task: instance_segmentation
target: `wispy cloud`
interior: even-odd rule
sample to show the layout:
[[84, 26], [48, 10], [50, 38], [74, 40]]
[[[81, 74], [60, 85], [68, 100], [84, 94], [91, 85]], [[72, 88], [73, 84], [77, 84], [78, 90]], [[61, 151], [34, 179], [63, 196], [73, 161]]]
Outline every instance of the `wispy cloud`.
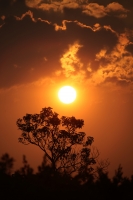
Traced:
[[33, 22], [36, 22], [35, 18], [33, 16], [33, 12], [31, 12], [30, 10], [25, 13], [23, 14], [22, 15], [21, 17], [15, 16], [15, 19], [19, 21], [19, 20], [23, 20], [26, 16], [29, 16]]
[[69, 23], [73, 21], [63, 20], [62, 22], [62, 26], [59, 25], [55, 23], [54, 25], [55, 27], [56, 32], [57, 31], [62, 30], [66, 30], [67, 29], [66, 24], [67, 23]]
[[44, 22], [49, 24], [52, 23], [47, 20], [45, 20], [41, 18], [37, 18], [35, 19], [33, 15], [33, 12], [29, 10], [27, 12], [23, 14], [19, 17], [18, 16], [14, 16], [16, 20], [21, 21], [22, 20], [27, 16], [29, 16], [33, 22], [35, 22], [39, 21]]

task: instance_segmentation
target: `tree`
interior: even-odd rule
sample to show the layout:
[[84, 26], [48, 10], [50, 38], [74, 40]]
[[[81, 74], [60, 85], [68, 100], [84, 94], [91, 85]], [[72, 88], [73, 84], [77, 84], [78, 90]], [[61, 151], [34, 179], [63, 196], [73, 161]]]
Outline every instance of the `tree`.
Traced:
[[124, 177], [123, 179], [123, 169], [121, 165], [122, 164], [120, 164], [117, 169], [116, 171], [115, 169], [115, 176], [113, 178], [113, 183], [117, 186], [121, 185], [123, 181]]
[[84, 122], [82, 119], [77, 119], [74, 117], [68, 117], [64, 116], [60, 117], [57, 113], [53, 111], [51, 107], [46, 107], [48, 108], [43, 108], [40, 114], [26, 114], [21, 120], [20, 117], [17, 121], [17, 127], [22, 131], [21, 136], [18, 140], [23, 144], [27, 145], [28, 144], [33, 144], [39, 147], [44, 153], [53, 170], [69, 174], [83, 172], [85, 169], [90, 174], [93, 170], [93, 166], [96, 162], [95, 158], [99, 155], [93, 156], [91, 154], [91, 145], [95, 138], [88, 136], [87, 138], [85, 132], [79, 132], [79, 129], [83, 128]]
[[27, 160], [25, 155], [23, 155], [23, 165], [20, 169], [15, 172], [17, 174], [21, 174], [19, 175], [25, 176], [32, 175], [33, 174], [33, 170], [30, 166]]
[[8, 153], [6, 153], [2, 155], [0, 159], [0, 173], [7, 174], [7, 175], [11, 175], [12, 170], [14, 163], [15, 159], [14, 161], [14, 158], [10, 157]]

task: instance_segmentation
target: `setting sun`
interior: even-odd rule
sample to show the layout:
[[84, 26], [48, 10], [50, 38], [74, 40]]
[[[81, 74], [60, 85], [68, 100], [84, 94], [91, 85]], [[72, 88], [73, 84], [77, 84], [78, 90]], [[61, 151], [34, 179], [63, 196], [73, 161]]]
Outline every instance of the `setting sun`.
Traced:
[[60, 101], [66, 104], [69, 104], [73, 102], [76, 98], [76, 91], [73, 87], [69, 86], [64, 86], [59, 90], [58, 94], [58, 98], [59, 96]]

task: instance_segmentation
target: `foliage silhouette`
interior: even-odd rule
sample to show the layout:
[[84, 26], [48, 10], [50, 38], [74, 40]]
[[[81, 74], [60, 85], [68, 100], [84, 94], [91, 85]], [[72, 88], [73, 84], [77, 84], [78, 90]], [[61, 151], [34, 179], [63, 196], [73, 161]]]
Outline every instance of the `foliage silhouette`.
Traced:
[[[121, 164], [115, 172], [113, 179], [109, 179], [108, 172], [104, 172], [103, 168], [99, 168], [97, 172], [98, 173], [97, 180], [91, 179], [88, 178], [89, 181], [82, 184], [79, 183], [80, 176], [72, 177], [68, 174], [64, 174], [54, 170], [51, 166], [47, 164], [46, 159], [46, 155], [44, 155], [43, 160], [41, 164], [38, 168], [38, 172], [35, 174], [31, 173], [31, 171], [26, 169], [33, 169], [29, 165], [25, 155], [23, 158], [23, 165], [16, 173], [11, 176], [10, 173], [6, 174], [0, 175], [0, 199], [12, 199], [31, 199], [29, 198], [37, 199], [41, 199], [42, 197], [52, 199], [56, 197], [59, 200], [63, 198], [64, 200], [71, 199], [69, 200], [78, 199], [82, 199], [87, 200], [85, 199], [96, 200], [94, 199], [110, 200], [114, 199], [129, 200], [133, 199], [133, 176], [132, 174], [131, 179], [124, 177]], [[0, 156], [5, 158], [6, 157], [11, 158], [9, 155], [3, 154], [7, 156]], [[4, 163], [7, 159], [4, 159]], [[21, 169], [25, 168], [25, 170]]]
[[115, 174], [113, 178], [113, 183], [118, 186], [121, 185], [124, 179], [123, 174], [123, 169], [121, 165], [119, 165], [117, 169], [116, 171], [115, 169]]
[[74, 117], [68, 117], [64, 116], [60, 117], [57, 113], [53, 111], [51, 107], [46, 107], [48, 108], [43, 108], [40, 114], [26, 114], [22, 119], [18, 118], [17, 123], [18, 128], [22, 131], [21, 136], [18, 141], [26, 145], [29, 144], [33, 144], [39, 147], [44, 153], [46, 157], [47, 161], [54, 170], [60, 172], [70, 174], [78, 173], [82, 173], [84, 170], [90, 173], [93, 171], [93, 167], [96, 163], [96, 159], [98, 156], [98, 154], [91, 156], [91, 145], [95, 138], [88, 136], [87, 138], [85, 132], [79, 132], [79, 129], [83, 128], [84, 122], [82, 119], [77, 119]]
[[10, 157], [8, 153], [6, 153], [2, 155], [0, 159], [0, 172], [4, 174], [11, 175], [14, 163], [15, 159], [14, 161], [14, 158]]
[[31, 165], [29, 165], [25, 155], [23, 155], [23, 166], [18, 170], [15, 172], [23, 176], [32, 175], [34, 170], [32, 170], [34, 169], [29, 166]]

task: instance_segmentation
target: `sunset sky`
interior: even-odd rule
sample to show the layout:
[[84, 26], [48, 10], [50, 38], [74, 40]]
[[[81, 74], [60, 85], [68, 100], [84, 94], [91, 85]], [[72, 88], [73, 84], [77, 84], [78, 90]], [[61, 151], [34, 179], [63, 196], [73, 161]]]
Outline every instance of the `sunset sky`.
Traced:
[[[133, 172], [133, 19], [133, 0], [118, 0], [114, 1], [108, 0], [33, 0], [0, 0], [0, 130], [0, 156], [6, 152], [15, 158], [15, 168], [19, 168], [22, 164], [22, 155], [25, 154], [32, 167], [36, 168], [42, 161], [43, 152], [38, 148], [32, 145], [25, 146], [17, 141], [21, 133], [17, 128], [16, 124], [16, 120], [23, 117], [27, 113], [39, 113], [42, 108], [50, 106], [56, 112], [60, 115], [73, 116], [80, 119], [84, 119], [85, 124], [83, 130], [86, 134], [94, 137], [94, 141], [93, 146], [98, 148], [100, 155], [100, 159], [104, 159], [108, 158], [110, 163], [109, 170], [110, 174], [114, 174], [115, 169], [121, 164], [125, 175], [130, 176]], [[65, 85], [71, 85], [77, 90], [77, 99], [71, 104], [66, 105], [60, 102], [57, 95], [59, 88]]]

